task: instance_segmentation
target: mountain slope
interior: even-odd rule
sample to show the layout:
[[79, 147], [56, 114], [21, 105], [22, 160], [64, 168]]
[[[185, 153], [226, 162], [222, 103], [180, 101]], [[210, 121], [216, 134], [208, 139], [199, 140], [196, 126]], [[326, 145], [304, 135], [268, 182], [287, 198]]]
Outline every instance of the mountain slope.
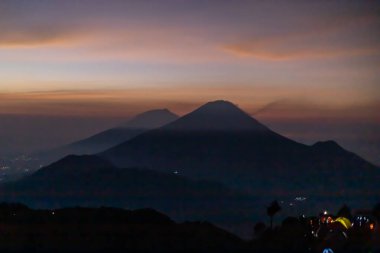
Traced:
[[82, 140], [77, 141], [68, 145], [44, 152], [38, 155], [44, 164], [48, 164], [65, 156], [71, 154], [75, 154], [79, 155], [86, 154], [93, 154], [107, 149], [130, 139], [148, 130], [160, 127], [177, 119], [178, 116], [166, 109], [159, 109], [155, 110], [151, 110], [137, 115], [127, 122], [118, 127], [106, 130]]
[[269, 132], [269, 129], [251, 117], [246, 113], [230, 102], [222, 100], [209, 102], [178, 120], [171, 123], [165, 126], [165, 129], [189, 131], [242, 131], [246, 130], [248, 131]]
[[[181, 175], [192, 178], [219, 181], [236, 188], [258, 194], [265, 193], [281, 194], [286, 193], [344, 194], [348, 192], [363, 193], [370, 193], [375, 185], [376, 179], [380, 179], [378, 168], [336, 145], [331, 145], [331, 142], [309, 146], [298, 143], [284, 137], [272, 131], [228, 101], [216, 101], [205, 104], [196, 110], [165, 126], [145, 133], [106, 151], [99, 155], [122, 167], [141, 166], [160, 171], [167, 172], [177, 171]], [[357, 179], [360, 184], [352, 182]]]
[[256, 207], [250, 198], [244, 195], [237, 193], [218, 183], [206, 181], [192, 181], [176, 175], [135, 168], [119, 169], [103, 159], [96, 156], [76, 156], [72, 155], [41, 169], [32, 175], [16, 182], [4, 184], [0, 188], [0, 201], [25, 203], [32, 207], [41, 208], [52, 208], [72, 206], [106, 206], [136, 208], [153, 208], [165, 212], [177, 219], [204, 219], [220, 223], [225, 220], [249, 220]]
[[154, 110], [150, 110], [137, 115], [133, 118], [127, 122], [121, 125], [120, 127], [126, 128], [147, 129], [152, 129], [160, 127], [173, 121], [179, 118], [178, 116], [167, 109], [156, 109]]

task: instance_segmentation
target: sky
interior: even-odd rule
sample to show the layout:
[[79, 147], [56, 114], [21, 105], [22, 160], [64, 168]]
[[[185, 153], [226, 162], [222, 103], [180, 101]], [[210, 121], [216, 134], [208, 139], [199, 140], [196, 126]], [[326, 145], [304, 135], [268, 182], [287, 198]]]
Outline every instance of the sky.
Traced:
[[9, 121], [9, 117], [28, 119], [26, 126], [53, 116], [62, 126], [62, 119], [80, 118], [106, 122], [90, 129], [88, 125], [80, 131], [67, 128], [73, 139], [87, 132], [92, 133], [142, 111], [154, 108], [168, 108], [181, 115], [210, 100], [227, 99], [237, 104], [249, 113], [283, 134], [307, 143], [322, 139], [335, 138], [372, 161], [380, 162], [380, 71], [380, 1], [324, 1], [172, 0], [64, 0], [0, 0], [0, 120], [7, 118], [7, 126], [0, 127], [3, 136], [12, 133], [12, 123], [20, 126], [19, 120]]

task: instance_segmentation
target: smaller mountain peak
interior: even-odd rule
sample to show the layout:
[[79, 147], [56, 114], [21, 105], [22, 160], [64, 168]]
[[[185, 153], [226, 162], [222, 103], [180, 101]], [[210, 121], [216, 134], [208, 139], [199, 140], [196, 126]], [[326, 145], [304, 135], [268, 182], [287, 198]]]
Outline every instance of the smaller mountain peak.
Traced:
[[169, 109], [165, 108], [161, 109], [157, 109], [157, 111], [165, 113], [169, 113], [173, 114]]
[[147, 111], [137, 115], [121, 127], [138, 128], [142, 128], [151, 129], [155, 128], [160, 127], [173, 121], [177, 119], [179, 117], [178, 116], [169, 110], [165, 108], [161, 109], [156, 109]]
[[162, 108], [164, 109], [155, 109], [151, 110], [138, 114], [135, 116], [134, 116], [132, 120], [133, 120], [150, 117], [155, 116], [160, 116], [164, 115], [165, 116], [169, 115], [172, 116], [176, 116], [177, 118], [177, 115], [173, 113], [168, 109], [166, 108]]
[[319, 141], [312, 145], [313, 148], [318, 149], [322, 149], [329, 152], [336, 151], [344, 151], [344, 149], [336, 142], [332, 140], [329, 140], [325, 141]]
[[325, 146], [336, 147], [340, 147], [338, 143], [332, 140], [329, 140], [325, 141], [319, 141], [312, 145], [315, 146]]
[[172, 114], [172, 113], [169, 109], [165, 108], [161, 108], [163, 109], [155, 109], [144, 112], [138, 115], [141, 115], [139, 116], [144, 115], [150, 114], [161, 113], [168, 113]]

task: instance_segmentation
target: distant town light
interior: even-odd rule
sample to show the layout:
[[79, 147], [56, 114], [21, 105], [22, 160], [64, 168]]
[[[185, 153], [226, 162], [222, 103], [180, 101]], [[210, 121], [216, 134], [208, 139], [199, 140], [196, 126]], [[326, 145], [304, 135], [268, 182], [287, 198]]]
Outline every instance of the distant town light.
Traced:
[[329, 214], [328, 213], [326, 209], [323, 213], [325, 215]]

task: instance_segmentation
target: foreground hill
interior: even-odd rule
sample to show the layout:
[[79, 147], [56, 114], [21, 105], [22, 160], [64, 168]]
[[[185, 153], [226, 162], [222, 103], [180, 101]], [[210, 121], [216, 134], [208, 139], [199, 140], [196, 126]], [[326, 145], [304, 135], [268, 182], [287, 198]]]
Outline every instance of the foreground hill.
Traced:
[[[254, 229], [254, 238], [250, 235], [249, 240], [243, 240], [228, 232], [215, 226], [208, 222], [187, 222], [179, 223], [172, 220], [167, 216], [153, 209], [139, 209], [135, 210], [105, 207], [95, 208], [71, 207], [60, 209], [43, 209], [33, 210], [22, 204], [8, 203], [0, 203], [0, 252], [142, 252], [264, 252], [268, 253], [281, 252], [300, 252], [319, 253], [329, 248], [334, 252], [379, 252], [380, 246], [380, 238], [379, 227], [372, 229], [362, 222], [353, 222], [354, 226], [344, 227], [342, 222], [324, 223], [312, 223], [319, 219], [314, 216], [287, 217], [275, 229], [267, 228], [264, 223], [258, 223]], [[375, 207], [372, 213], [374, 218], [373, 222], [380, 219], [379, 209]], [[353, 221], [362, 216], [360, 213]]]
[[193, 181], [174, 174], [170, 174], [154, 171], [135, 168], [123, 169], [117, 168], [105, 160], [96, 156], [76, 156], [72, 155], [41, 169], [32, 175], [13, 183], [4, 184], [0, 189], [0, 200], [10, 202], [21, 202], [36, 208], [54, 208], [72, 206], [110, 206], [126, 208], [152, 208], [162, 211], [179, 220], [197, 219], [208, 220], [223, 225], [227, 223], [244, 222], [250, 222], [252, 218], [252, 213], [256, 213], [257, 205], [251, 198], [233, 191], [219, 183], [204, 181]]
[[217, 252], [242, 250], [248, 245], [237, 237], [207, 222], [194, 222], [176, 223], [166, 216], [152, 209], [129, 210], [113, 208], [70, 208], [51, 210], [32, 210], [25, 206], [17, 204], [0, 204], [0, 223], [1, 227], [0, 234], [0, 252], [7, 252], [100, 252], [130, 252], [131, 250], [141, 252], [170, 252], [187, 251]]
[[233, 104], [227, 101], [214, 101], [206, 104], [175, 121], [155, 130], [149, 131], [99, 154], [119, 167], [131, 167], [138, 166], [169, 173], [176, 171], [181, 175], [198, 180], [203, 179], [222, 182], [229, 186], [257, 194], [309, 194], [343, 196], [350, 195], [362, 196], [379, 192], [380, 170], [376, 167], [354, 154], [345, 150], [333, 141], [321, 142], [311, 146], [301, 144], [284, 137], [272, 131]]
[[176, 120], [178, 116], [166, 109], [159, 109], [155, 110], [151, 110], [137, 115], [127, 122], [120, 125], [120, 126], [106, 130], [89, 137], [55, 149], [40, 153], [38, 157], [42, 160], [44, 164], [48, 164], [70, 154], [82, 155], [83, 154], [93, 154], [105, 150], [139, 135], [144, 132], [152, 129], [157, 128]]

